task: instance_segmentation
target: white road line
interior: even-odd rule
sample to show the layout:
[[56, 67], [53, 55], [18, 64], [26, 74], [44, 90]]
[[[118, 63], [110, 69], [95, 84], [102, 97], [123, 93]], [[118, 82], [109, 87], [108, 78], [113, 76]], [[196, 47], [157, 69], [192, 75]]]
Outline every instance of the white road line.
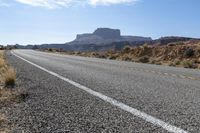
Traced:
[[112, 105], [116, 106], [121, 109], [132, 114], [133, 115], [142, 119], [159, 127], [161, 127], [169, 132], [176, 133], [188, 133], [188, 132], [182, 129], [169, 124], [161, 120], [147, 114], [129, 106], [125, 104], [107, 96], [101, 93], [95, 91], [78, 83], [71, 80], [56, 73], [38, 65], [21, 57], [17, 55], [12, 51], [11, 52], [12, 54], [26, 62], [48, 73], [67, 82], [76, 87], [82, 90], [83, 90], [88, 93], [101, 99], [106, 102], [110, 103]]

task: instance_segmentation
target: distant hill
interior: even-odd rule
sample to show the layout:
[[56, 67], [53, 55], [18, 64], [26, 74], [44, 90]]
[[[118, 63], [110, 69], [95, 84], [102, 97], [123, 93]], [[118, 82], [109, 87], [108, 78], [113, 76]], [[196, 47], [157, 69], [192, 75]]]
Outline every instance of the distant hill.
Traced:
[[42, 49], [46, 49], [50, 48], [55, 49], [60, 49], [70, 51], [104, 51], [112, 49], [113, 50], [120, 50], [125, 46], [127, 45], [132, 46], [140, 46], [146, 43], [150, 45], [166, 45], [170, 43], [181, 42], [192, 40], [197, 40], [199, 39], [184, 37], [175, 37], [177, 36], [162, 37], [158, 39], [154, 40], [151, 39], [151, 37], [131, 36], [127, 36], [121, 35], [121, 31], [118, 29], [102, 28], [98, 28], [92, 33], [90, 33], [78, 34], [74, 40], [70, 42], [61, 44], [45, 44], [34, 46], [36, 45], [29, 45], [25, 46], [17, 45], [14, 47], [18, 48], [29, 49], [33, 48], [34, 49], [38, 48]]
[[182, 37], [173, 36], [169, 36], [167, 37], [162, 37], [153, 41], [152, 43], [155, 45], [168, 45], [166, 44], [177, 42], [175, 43], [182, 42], [183, 42], [191, 40], [200, 40], [196, 38]]
[[[67, 43], [61, 44], [47, 44], [37, 45], [38, 48], [42, 48], [43, 49], [48, 48], [61, 49], [71, 51], [104, 51], [110, 49], [120, 50], [126, 45], [131, 45], [135, 46], [142, 45], [146, 42], [149, 42], [153, 40], [149, 37], [131, 36], [122, 36], [120, 31], [119, 29], [101, 28], [97, 28], [93, 33], [89, 33], [79, 34], [77, 35], [75, 40]], [[18, 48], [30, 48], [31, 46], [32, 45], [23, 46], [17, 45]], [[34, 46], [35, 47], [33, 44], [32, 47]]]
[[65, 44], [74, 45], [87, 45], [91, 44], [98, 45], [109, 45], [114, 42], [138, 42], [151, 41], [153, 40], [149, 37], [145, 37], [131, 36], [121, 36], [121, 33], [119, 29], [102, 28], [98, 28], [98, 29], [93, 32], [94, 33], [78, 34], [75, 40], [71, 42]]

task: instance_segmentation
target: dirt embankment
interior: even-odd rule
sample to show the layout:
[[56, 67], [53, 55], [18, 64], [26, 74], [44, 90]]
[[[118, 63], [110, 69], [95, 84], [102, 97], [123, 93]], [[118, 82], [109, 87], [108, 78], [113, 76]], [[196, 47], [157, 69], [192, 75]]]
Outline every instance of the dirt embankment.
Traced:
[[175, 45], [169, 44], [171, 45], [161, 46], [149, 46], [145, 45], [141, 47], [132, 48], [128, 47], [125, 47], [121, 52], [120, 51], [116, 57], [116, 59], [123, 60], [128, 60], [132, 61], [145, 63], [160, 64], [168, 65], [173, 66], [182, 66], [186, 68], [200, 68], [200, 45], [199, 43], [197, 44], [191, 44]]

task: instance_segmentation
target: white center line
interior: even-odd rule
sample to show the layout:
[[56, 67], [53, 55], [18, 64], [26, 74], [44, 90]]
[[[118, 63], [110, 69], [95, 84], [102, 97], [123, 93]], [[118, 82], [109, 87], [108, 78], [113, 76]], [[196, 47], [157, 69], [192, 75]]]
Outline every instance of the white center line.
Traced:
[[38, 65], [21, 57], [21, 56], [16, 55], [12, 50], [11, 52], [12, 54], [26, 62], [48, 73], [56, 77], [61, 79], [66, 82], [67, 82], [76, 87], [82, 90], [83, 90], [88, 93], [101, 99], [106, 102], [110, 103], [110, 104], [115, 106], [127, 112], [131, 113], [131, 114], [157, 126], [162, 128], [168, 131], [168, 132], [177, 133], [188, 133], [188, 132], [182, 129], [172, 125], [152, 116], [145, 113], [141, 111], [127, 105], [114, 99], [107, 96], [99, 92], [93, 90], [89, 88], [71, 80], [56, 73]]

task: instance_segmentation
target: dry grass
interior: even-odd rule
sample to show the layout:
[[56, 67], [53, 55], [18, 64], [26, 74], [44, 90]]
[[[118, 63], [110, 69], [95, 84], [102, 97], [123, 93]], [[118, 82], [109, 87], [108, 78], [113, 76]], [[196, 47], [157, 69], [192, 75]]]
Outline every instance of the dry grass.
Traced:
[[8, 66], [4, 58], [4, 52], [2, 49], [0, 52], [0, 75], [1, 75], [0, 79], [0, 83], [5, 85], [6, 86], [11, 86], [15, 85], [16, 73], [14, 69]]
[[5, 66], [5, 62], [4, 59], [0, 58], [0, 68], [1, 68]]
[[[0, 115], [0, 125], [2, 125], [6, 120], [5, 116], [4, 115]], [[1, 132], [0, 131], [0, 133], [1, 133]]]
[[14, 69], [12, 68], [8, 68], [4, 75], [4, 82], [6, 86], [11, 86], [15, 85], [16, 75], [16, 73]]
[[150, 57], [148, 56], [143, 56], [138, 58], [138, 62], [144, 63], [148, 63], [150, 59]]
[[200, 69], [200, 63], [198, 66], [198, 69]]
[[183, 66], [185, 68], [198, 68], [198, 65], [194, 63], [196, 62], [193, 60], [184, 60], [180, 63], [182, 67]]
[[3, 88], [5, 89], [0, 89], [0, 108], [4, 107], [13, 103], [17, 103], [21, 101], [23, 101], [27, 98], [28, 94], [26, 93], [22, 93], [22, 92], [18, 90], [9, 89], [5, 88], [7, 89]]

